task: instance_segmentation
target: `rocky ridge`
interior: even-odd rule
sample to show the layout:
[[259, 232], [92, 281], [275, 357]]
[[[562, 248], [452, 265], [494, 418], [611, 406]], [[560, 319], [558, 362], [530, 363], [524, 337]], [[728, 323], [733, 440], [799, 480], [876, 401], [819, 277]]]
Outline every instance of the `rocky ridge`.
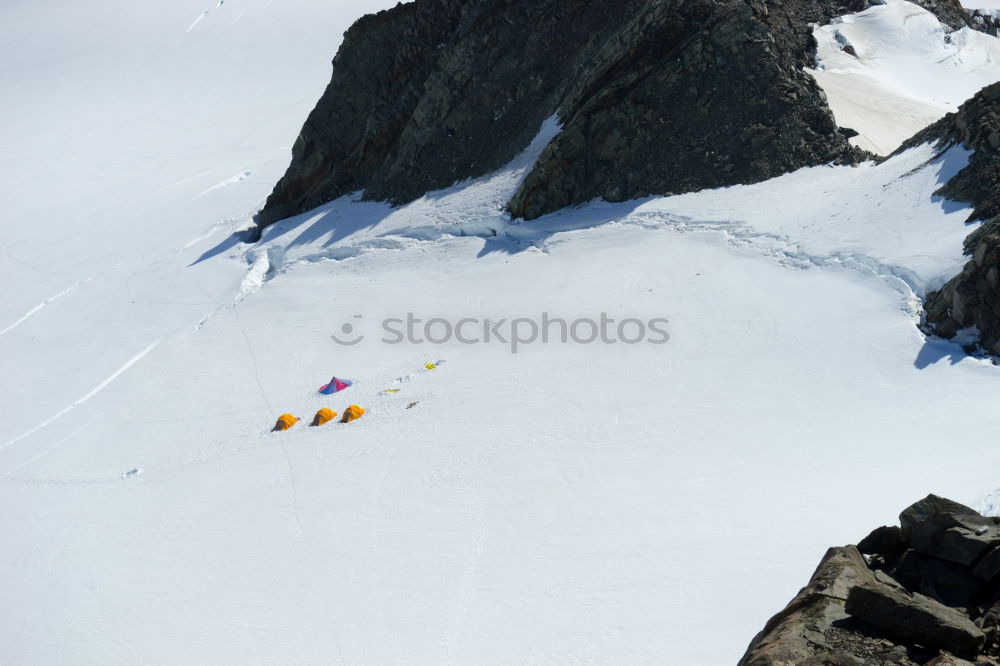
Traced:
[[917, 665], [934, 666], [979, 664], [984, 666], [1000, 664], [1000, 518], [985, 517], [970, 508], [931, 494], [900, 513], [900, 526], [880, 526], [857, 544], [829, 549], [807, 585], [782, 611], [773, 617], [751, 643], [739, 666], [813, 665], [846, 666]]
[[974, 210], [968, 221], [983, 220], [983, 224], [966, 239], [963, 252], [971, 257], [960, 274], [950, 280], [940, 289], [927, 294], [925, 301], [926, 331], [950, 339], [961, 330], [976, 326], [979, 347], [989, 354], [1000, 355], [1000, 83], [985, 87], [955, 113], [947, 116], [910, 139], [901, 149], [921, 143], [935, 141], [941, 153], [957, 145], [973, 151], [966, 166], [935, 193], [949, 199], [972, 203]]
[[[419, 0], [361, 19], [348, 31], [334, 61], [332, 80], [294, 143], [292, 163], [257, 218], [260, 227], [361, 189], [366, 199], [404, 203], [433, 190], [498, 169], [527, 146], [546, 118], [557, 115], [563, 129], [544, 151], [508, 205], [513, 216], [531, 219], [562, 207], [601, 197], [611, 201], [760, 181], [803, 166], [862, 159], [835, 123], [821, 90], [805, 71], [815, 47], [810, 25], [868, 7], [866, 0], [628, 0], [618, 3], [589, 3], [578, 0]], [[967, 25], [969, 19], [956, 0], [920, 0], [951, 26]]]
[[975, 9], [969, 10], [970, 22], [974, 28], [993, 36], [998, 36], [998, 28], [1000, 28], [1000, 18], [995, 11]]

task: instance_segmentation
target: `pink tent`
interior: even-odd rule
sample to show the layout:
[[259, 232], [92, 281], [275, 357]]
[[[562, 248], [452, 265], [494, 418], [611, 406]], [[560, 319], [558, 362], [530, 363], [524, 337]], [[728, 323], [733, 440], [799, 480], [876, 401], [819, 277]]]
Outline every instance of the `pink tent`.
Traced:
[[327, 385], [322, 386], [319, 390], [320, 393], [327, 394], [332, 394], [340, 391], [352, 385], [350, 380], [339, 379], [334, 376]]

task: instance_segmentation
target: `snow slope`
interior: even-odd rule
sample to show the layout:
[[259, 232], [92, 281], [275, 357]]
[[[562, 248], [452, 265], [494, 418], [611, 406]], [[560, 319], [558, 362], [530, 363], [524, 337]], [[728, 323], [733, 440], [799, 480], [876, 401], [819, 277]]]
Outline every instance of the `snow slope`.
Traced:
[[[279, 176], [299, 125], [324, 84], [337, 35], [363, 7], [291, 2], [174, 3], [154, 8], [105, 0], [101, 3], [9, 4], [1, 8], [6, 52], [0, 83], [17, 93], [1, 121], [15, 148], [0, 157], [8, 196], [0, 258], [0, 391], [0, 594], [0, 658], [6, 663], [68, 664], [169, 663], [660, 663], [733, 664], [764, 621], [797, 591], [829, 544], [852, 542], [929, 491], [973, 504], [996, 487], [996, 456], [980, 435], [995, 430], [999, 370], [948, 343], [924, 338], [915, 327], [915, 297], [957, 270], [968, 208], [931, 195], [968, 157], [959, 149], [938, 157], [925, 145], [879, 166], [811, 168], [754, 186], [566, 210], [523, 225], [500, 212], [533, 157], [559, 129], [552, 119], [539, 129], [538, 140], [507, 168], [397, 208], [345, 198], [271, 227], [256, 247], [234, 236]], [[669, 319], [667, 344], [533, 343], [381, 343], [384, 317], [538, 319], [543, 312], [562, 318]], [[287, 410], [306, 420], [322, 405], [340, 411], [353, 402], [369, 412], [358, 422], [270, 434], [275, 417]], [[333, 397], [314, 392], [334, 374], [357, 381]], [[333, 342], [346, 323], [365, 338], [352, 347]], [[55, 47], [16, 37], [23, 30], [60, 36]]]
[[4, 4], [0, 38], [4, 52], [0, 72], [6, 100], [0, 113], [5, 149], [0, 152], [0, 180], [4, 185], [3, 237], [0, 241], [0, 277], [4, 284], [0, 314], [0, 372], [13, 386], [0, 419], [0, 448], [30, 429], [21, 426], [45, 422], [88, 401], [139, 354], [231, 298], [242, 276], [208, 262], [180, 270], [234, 229], [246, 225], [288, 163], [288, 146], [329, 78], [330, 62], [342, 33], [360, 13], [390, 5], [375, 2], [343, 3], [322, 7], [309, 1], [231, 0], [225, 3], [185, 0], [155, 7], [115, 0], [83, 4], [65, 1]]
[[957, 110], [958, 106], [984, 86], [1000, 80], [1000, 39], [968, 28], [952, 32], [931, 13], [906, 0], [885, 0], [884, 4], [877, 5], [857, 14], [847, 15], [813, 31], [817, 42], [817, 68], [809, 71], [824, 90], [839, 125], [860, 132], [851, 142], [878, 155], [888, 155], [914, 133], [946, 114]]

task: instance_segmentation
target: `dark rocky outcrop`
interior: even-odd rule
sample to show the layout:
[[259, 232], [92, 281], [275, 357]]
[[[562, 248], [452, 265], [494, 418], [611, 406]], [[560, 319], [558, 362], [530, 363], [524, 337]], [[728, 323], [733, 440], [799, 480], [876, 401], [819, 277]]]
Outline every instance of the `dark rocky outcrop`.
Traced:
[[977, 9], [969, 9], [969, 19], [972, 26], [976, 29], [994, 36], [998, 36], [998, 28], [1000, 28], [1000, 20], [995, 16], [991, 12]]
[[[978, 30], [979, 26], [973, 21], [969, 11], [962, 4], [960, 0], [909, 0], [912, 2], [937, 15], [940, 21], [952, 29], [958, 29], [968, 26]], [[873, 2], [869, 4], [886, 4], [883, 2], [877, 3]]]
[[972, 663], [983, 665], [1000, 665], [1000, 518], [984, 517], [967, 507], [933, 494], [902, 511], [899, 527], [879, 527], [856, 546], [829, 549], [809, 583], [783, 611], [774, 616], [754, 639], [739, 665], [743, 666], [769, 666], [801, 664], [838, 664], [955, 666]]
[[979, 653], [985, 640], [985, 634], [966, 615], [920, 594], [910, 592], [898, 586], [877, 583], [853, 587], [847, 597], [845, 607], [847, 613], [858, 618], [888, 636], [905, 643], [925, 644], [949, 650], [957, 656], [975, 658]]
[[857, 547], [862, 554], [869, 555], [877, 553], [902, 553], [906, 548], [907, 543], [905, 533], [902, 528], [894, 526], [884, 526], [876, 529], [864, 539], [859, 542]]
[[984, 220], [984, 224], [966, 239], [964, 252], [972, 257], [960, 274], [946, 283], [942, 288], [927, 295], [925, 301], [927, 331], [949, 339], [962, 329], [975, 325], [981, 333], [979, 344], [984, 351], [996, 355], [1000, 354], [1000, 84], [994, 84], [984, 88], [954, 114], [949, 114], [913, 137], [901, 149], [935, 140], [941, 152], [955, 145], [963, 145], [973, 151], [968, 164], [936, 193], [947, 198], [971, 203], [974, 211], [969, 220]]
[[[740, 666], [769, 666], [782, 664], [831, 663], [860, 664], [848, 651], [837, 648], [845, 639], [839, 626], [850, 619], [844, 608], [850, 590], [859, 585], [875, 582], [874, 573], [854, 546], [828, 549], [809, 582], [783, 610], [772, 618], [754, 640], [750, 649], [740, 662]], [[867, 647], [873, 652], [890, 653], [896, 646], [887, 641], [877, 645], [874, 641]], [[867, 637], [862, 636], [857, 639], [863, 643], [869, 643]]]
[[[348, 31], [335, 58], [332, 80], [295, 141], [291, 165], [257, 218], [261, 227], [353, 191], [364, 190], [364, 198], [402, 203], [435, 189], [500, 168], [530, 143], [545, 119], [557, 113], [564, 128], [543, 152], [510, 203], [511, 214], [528, 218], [597, 197], [618, 201], [645, 195], [760, 181], [806, 165], [860, 158], [836, 125], [821, 90], [803, 70], [814, 47], [810, 25], [869, 6], [866, 0], [647, 0], [602, 3], [568, 0], [419, 0], [361, 19]], [[957, 26], [968, 19], [956, 0], [922, 0], [948, 23]]]
[[547, 147], [510, 203], [511, 215], [530, 219], [559, 208], [599, 197], [614, 202], [651, 194], [678, 193], [738, 183], [758, 182], [809, 164], [851, 160], [861, 155], [848, 146], [814, 81], [802, 71], [813, 43], [808, 23], [826, 21], [837, 12], [830, 3], [794, 2], [647, 2], [586, 67], [585, 74], [563, 97], [558, 111], [565, 128]]

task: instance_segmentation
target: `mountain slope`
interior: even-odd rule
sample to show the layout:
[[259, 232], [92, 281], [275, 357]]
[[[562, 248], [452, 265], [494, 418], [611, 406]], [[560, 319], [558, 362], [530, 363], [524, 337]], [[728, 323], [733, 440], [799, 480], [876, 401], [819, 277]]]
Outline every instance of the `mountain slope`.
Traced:
[[968, 165], [944, 183], [937, 193], [951, 198], [971, 201], [973, 206], [969, 221], [983, 221], [982, 226], [971, 232], [964, 244], [965, 254], [971, 257], [962, 270], [939, 289], [927, 295], [926, 316], [928, 330], [944, 337], [960, 339], [965, 344], [991, 354], [1000, 353], [1000, 294], [999, 237], [997, 231], [1000, 218], [1000, 202], [997, 192], [1000, 171], [1000, 83], [985, 88], [963, 105], [956, 114], [951, 114], [922, 131], [911, 143], [933, 142], [942, 153], [959, 145], [972, 150]]
[[526, 145], [545, 119], [557, 113], [564, 131], [548, 146], [511, 201], [512, 215], [527, 218], [597, 197], [616, 202], [653, 193], [678, 192], [744, 182], [756, 182], [805, 165], [856, 158], [837, 129], [814, 81], [801, 70], [808, 60], [809, 22], [829, 20], [840, 6], [833, 2], [749, 3], [738, 0], [689, 2], [638, 0], [608, 5], [559, 0], [530, 3], [417, 1], [368, 18], [353, 27], [335, 61], [334, 76], [296, 141], [290, 166], [257, 219], [262, 226], [360, 189], [367, 199], [404, 203], [468, 177], [477, 177], [501, 167]]
[[914, 134], [948, 113], [957, 111], [959, 105], [987, 85], [1000, 80], [1000, 40], [967, 27], [955, 30], [937, 15], [903, 0], [887, 0], [862, 12], [837, 18], [812, 32], [817, 42], [816, 65], [808, 70], [822, 88], [839, 125], [856, 131], [859, 135], [850, 139], [852, 144], [880, 155], [888, 155]]
[[[328, 58], [348, 10], [309, 2], [180, 2], [160, 7], [107, 0], [101, 3], [5, 4], [0, 10], [15, 64], [0, 71], [11, 97], [2, 122], [13, 148], [0, 157], [10, 196], [0, 266], [0, 361], [4, 374], [0, 418], [0, 594], [0, 655], [5, 663], [77, 664], [186, 663], [735, 663], [764, 618], [793, 595], [829, 542], [846, 542], [928, 489], [971, 503], [996, 486], [994, 453], [980, 443], [993, 424], [997, 368], [917, 329], [919, 298], [959, 270], [971, 207], [933, 194], [973, 158], [959, 146], [914, 145], [881, 164], [807, 168], [759, 184], [556, 211], [523, 225], [504, 211], [544, 149], [569, 126], [543, 114], [499, 169], [394, 207], [348, 195], [266, 227], [258, 244], [241, 231], [283, 171], [289, 143], [329, 77]], [[668, 318], [666, 343], [522, 342], [513, 354], [510, 321], [544, 314], [576, 322], [582, 338], [602, 313], [616, 320]], [[383, 343], [383, 318], [505, 319], [502, 342], [469, 324], [481, 343], [429, 342]], [[358, 422], [306, 427], [320, 406], [340, 412], [351, 403], [368, 410]], [[356, 382], [330, 398], [315, 393], [334, 374]], [[269, 432], [284, 411], [304, 419], [288, 433]], [[347, 323], [366, 338], [353, 347], [336, 344]]]

